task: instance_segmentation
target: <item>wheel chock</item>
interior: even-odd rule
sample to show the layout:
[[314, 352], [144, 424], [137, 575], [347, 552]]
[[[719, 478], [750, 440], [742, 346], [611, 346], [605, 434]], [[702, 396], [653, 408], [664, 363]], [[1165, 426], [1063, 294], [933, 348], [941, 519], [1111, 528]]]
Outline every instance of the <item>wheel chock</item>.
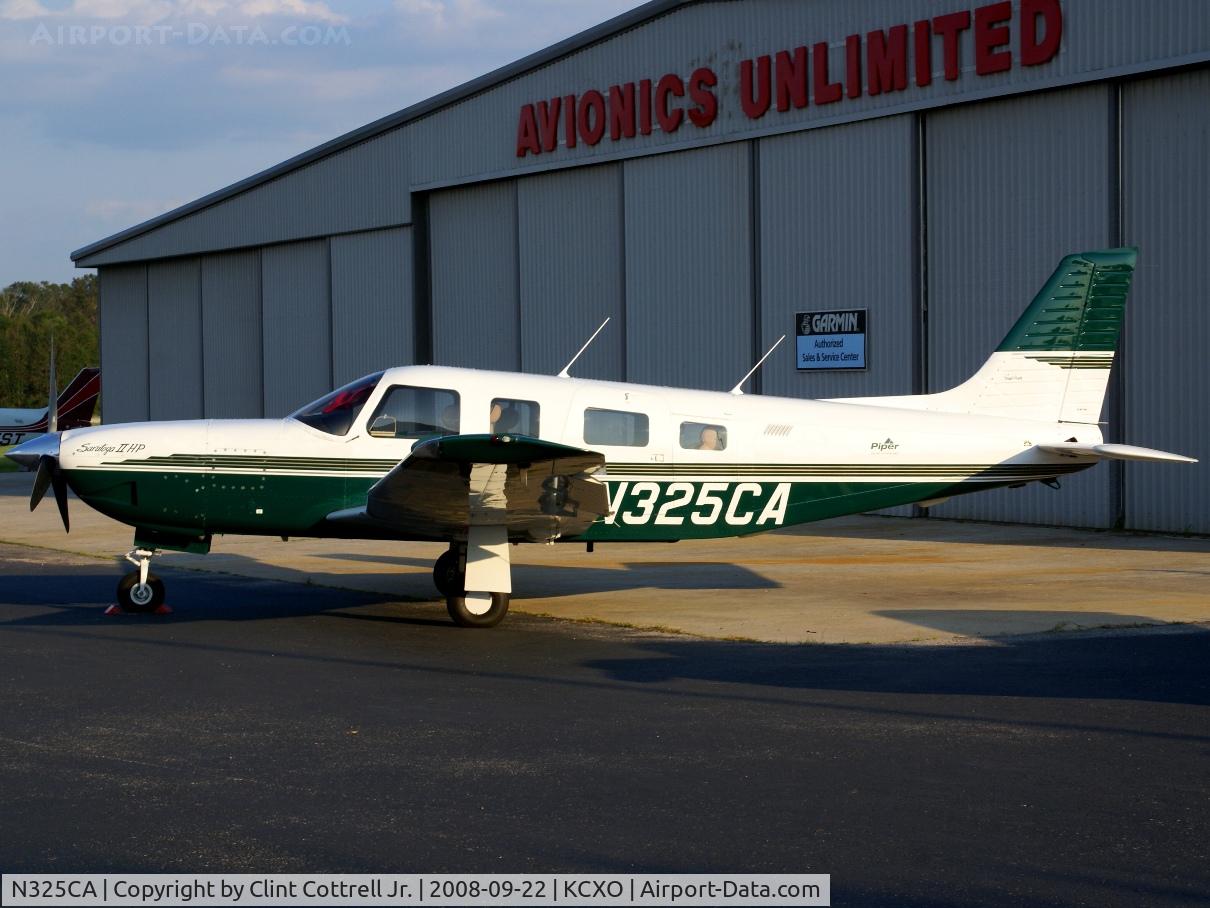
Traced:
[[[105, 609], [104, 616], [118, 616], [130, 614], [136, 614], [127, 611], [116, 604], [112, 604]], [[168, 615], [173, 613], [173, 609], [165, 604], [161, 604], [150, 614], [159, 615]]]

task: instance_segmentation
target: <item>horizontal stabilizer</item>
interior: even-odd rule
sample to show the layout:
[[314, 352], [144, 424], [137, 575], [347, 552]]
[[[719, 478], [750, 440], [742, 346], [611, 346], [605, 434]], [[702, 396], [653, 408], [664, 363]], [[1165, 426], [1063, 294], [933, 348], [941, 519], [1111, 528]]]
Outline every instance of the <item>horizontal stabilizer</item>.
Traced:
[[1037, 445], [1039, 449], [1048, 453], [1071, 457], [1090, 457], [1115, 460], [1184, 463], [1198, 463], [1196, 459], [1181, 455], [1138, 446], [1106, 443], [1093, 444], [1087, 443], [1066, 442]]

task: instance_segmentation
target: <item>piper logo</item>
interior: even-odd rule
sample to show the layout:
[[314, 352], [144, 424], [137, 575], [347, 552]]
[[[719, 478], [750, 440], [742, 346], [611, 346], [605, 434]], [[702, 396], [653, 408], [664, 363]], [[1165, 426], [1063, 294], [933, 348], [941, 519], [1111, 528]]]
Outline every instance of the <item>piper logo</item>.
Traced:
[[900, 446], [889, 437], [883, 442], [875, 442], [871, 443], [870, 449], [876, 451], [882, 452], [895, 450]]

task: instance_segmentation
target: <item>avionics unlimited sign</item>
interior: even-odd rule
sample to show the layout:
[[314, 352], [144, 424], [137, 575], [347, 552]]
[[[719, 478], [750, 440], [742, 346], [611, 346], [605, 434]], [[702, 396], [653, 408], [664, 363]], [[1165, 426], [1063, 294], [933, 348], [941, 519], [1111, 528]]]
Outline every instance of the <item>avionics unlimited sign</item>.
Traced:
[[[688, 125], [702, 130], [716, 121], [722, 103], [736, 103], [749, 121], [813, 105], [821, 107], [857, 98], [907, 90], [910, 82], [921, 89], [932, 84], [936, 56], [941, 58], [944, 80], [955, 81], [961, 77], [961, 61], [973, 53], [976, 76], [985, 77], [1018, 67], [1043, 65], [1053, 59], [1060, 49], [1063, 27], [1062, 0], [1021, 0], [1018, 11], [1010, 0], [845, 37], [843, 54], [832, 49], [826, 40], [740, 61], [737, 98], [719, 98], [719, 77], [712, 67], [698, 67], [686, 79], [676, 72], [529, 103], [520, 107], [515, 156], [542, 155], [583, 144], [594, 147], [607, 136], [611, 142], [621, 142], [657, 130], [672, 135]], [[834, 81], [834, 74], [842, 69], [843, 77]]]

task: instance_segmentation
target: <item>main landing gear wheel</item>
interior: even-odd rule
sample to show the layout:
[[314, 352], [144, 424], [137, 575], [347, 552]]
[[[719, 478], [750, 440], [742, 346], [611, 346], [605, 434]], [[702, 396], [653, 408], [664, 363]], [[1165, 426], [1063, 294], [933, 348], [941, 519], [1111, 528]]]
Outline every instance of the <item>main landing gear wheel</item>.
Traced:
[[145, 583], [140, 582], [140, 570], [135, 570], [123, 576], [118, 585], [116, 593], [118, 604], [123, 610], [134, 613], [153, 613], [164, 603], [165, 589], [163, 582], [154, 574], [148, 573]]
[[446, 601], [449, 614], [454, 623], [461, 627], [470, 628], [490, 628], [500, 623], [507, 613], [509, 607], [510, 593], [459, 593], [455, 595], [447, 595]]
[[448, 550], [436, 559], [433, 570], [433, 580], [436, 587], [442, 596], [446, 597], [461, 592], [462, 576], [459, 570], [459, 558], [458, 553], [452, 550]]

